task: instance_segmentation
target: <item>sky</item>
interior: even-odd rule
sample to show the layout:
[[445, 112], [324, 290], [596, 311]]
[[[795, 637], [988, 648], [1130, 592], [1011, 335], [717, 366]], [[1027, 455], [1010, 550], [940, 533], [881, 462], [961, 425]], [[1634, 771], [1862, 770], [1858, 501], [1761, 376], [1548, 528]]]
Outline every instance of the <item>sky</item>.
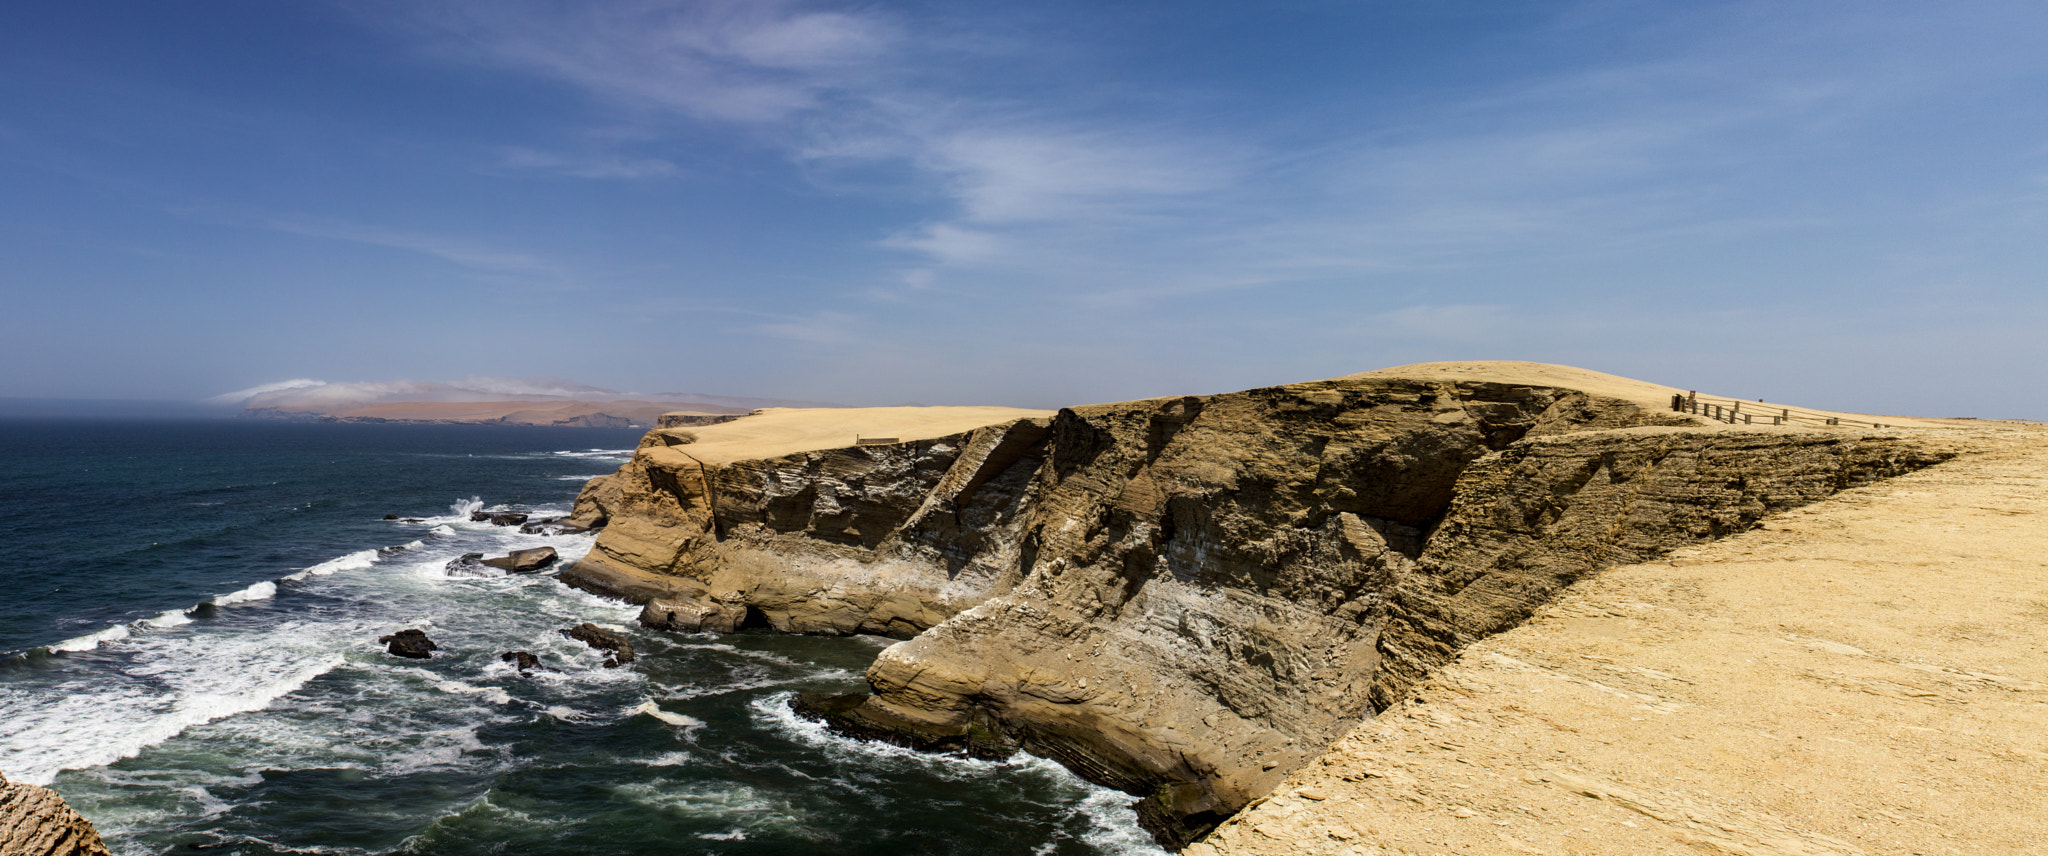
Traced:
[[101, 0], [0, 7], [0, 397], [194, 400], [295, 379], [373, 382], [550, 376], [627, 392], [687, 392], [877, 405], [907, 402], [1041, 407], [1253, 388], [1430, 360], [1511, 359], [1570, 364], [1723, 395], [1861, 412], [2048, 420], [2048, 5], [2035, 2], [1158, 2], [669, 2]]

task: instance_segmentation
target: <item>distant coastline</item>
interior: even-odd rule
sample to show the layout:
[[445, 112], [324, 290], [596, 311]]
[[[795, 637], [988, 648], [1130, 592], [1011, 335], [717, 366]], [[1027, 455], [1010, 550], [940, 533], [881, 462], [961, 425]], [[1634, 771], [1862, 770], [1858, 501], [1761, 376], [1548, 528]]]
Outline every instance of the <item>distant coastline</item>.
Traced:
[[541, 402], [526, 400], [474, 402], [390, 402], [332, 411], [306, 410], [271, 407], [249, 407], [240, 412], [241, 417], [285, 421], [372, 424], [458, 424], [650, 429], [660, 423], [664, 414], [678, 414], [682, 419], [678, 424], [694, 424], [688, 417], [701, 417], [704, 422], [721, 421], [747, 413], [748, 409], [708, 404], [683, 404], [636, 400]]

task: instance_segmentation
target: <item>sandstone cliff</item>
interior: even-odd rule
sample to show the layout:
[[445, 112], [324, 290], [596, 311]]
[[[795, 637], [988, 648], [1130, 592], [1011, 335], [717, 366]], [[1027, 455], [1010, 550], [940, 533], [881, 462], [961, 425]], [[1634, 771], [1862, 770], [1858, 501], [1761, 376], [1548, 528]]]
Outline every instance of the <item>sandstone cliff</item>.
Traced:
[[803, 707], [849, 731], [925, 747], [1000, 754], [1021, 749], [1058, 759], [1088, 778], [1142, 796], [1140, 819], [1172, 846], [1200, 836], [1475, 640], [1513, 626], [1579, 576], [1750, 528], [1765, 515], [1941, 459], [1890, 436], [1713, 427], [1627, 399], [1560, 387], [1379, 374], [1233, 393], [1077, 408], [916, 442], [807, 451], [771, 459], [705, 462], [677, 432], [653, 432], [627, 468], [592, 483], [578, 500], [577, 521], [611, 523], [586, 561], [564, 574], [573, 583], [648, 602], [641, 620], [651, 626], [725, 631], [756, 625], [792, 632], [871, 632], [914, 638], [885, 650], [868, 672], [873, 695], [804, 699]]
[[0, 776], [0, 854], [7, 856], [107, 856], [108, 851], [91, 823], [68, 806], [56, 792], [34, 785], [8, 782]]

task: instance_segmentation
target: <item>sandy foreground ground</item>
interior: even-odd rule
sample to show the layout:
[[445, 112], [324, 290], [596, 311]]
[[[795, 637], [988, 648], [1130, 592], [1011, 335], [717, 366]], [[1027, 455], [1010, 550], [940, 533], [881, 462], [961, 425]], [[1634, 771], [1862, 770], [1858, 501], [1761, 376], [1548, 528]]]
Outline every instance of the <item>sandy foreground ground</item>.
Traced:
[[1357, 729], [1187, 854], [1272, 854], [2048, 854], [2048, 425], [1923, 419], [1929, 427], [1900, 431], [1965, 452], [1950, 462], [1770, 518], [1762, 529], [1586, 579], [1526, 625], [1475, 645], [1406, 701]]

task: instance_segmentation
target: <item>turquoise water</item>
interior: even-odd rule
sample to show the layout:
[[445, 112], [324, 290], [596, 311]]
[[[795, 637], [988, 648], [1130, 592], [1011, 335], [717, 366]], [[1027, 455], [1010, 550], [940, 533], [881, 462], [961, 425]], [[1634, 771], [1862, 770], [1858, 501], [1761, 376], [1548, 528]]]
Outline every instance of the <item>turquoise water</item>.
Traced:
[[[1045, 760], [999, 763], [931, 756], [837, 737], [789, 715], [785, 701], [798, 690], [850, 691], [885, 640], [667, 634], [636, 627], [632, 608], [562, 587], [549, 575], [450, 577], [443, 566], [460, 554], [552, 545], [568, 559], [588, 551], [590, 536], [532, 536], [467, 520], [476, 508], [564, 514], [583, 480], [618, 466], [638, 433], [578, 429], [191, 422], [155, 423], [0, 422], [0, 580], [0, 769], [11, 779], [50, 784], [98, 824], [116, 852], [417, 854], [1158, 853], [1124, 808], [1131, 798], [1086, 784]], [[629, 668], [602, 669], [600, 655], [556, 632], [587, 620], [628, 634], [642, 654]], [[443, 648], [429, 661], [400, 660], [383, 653], [376, 636], [421, 627]], [[522, 675], [497, 657], [514, 649], [538, 654], [546, 668]], [[385, 513], [424, 518], [416, 523], [381, 520]]]

